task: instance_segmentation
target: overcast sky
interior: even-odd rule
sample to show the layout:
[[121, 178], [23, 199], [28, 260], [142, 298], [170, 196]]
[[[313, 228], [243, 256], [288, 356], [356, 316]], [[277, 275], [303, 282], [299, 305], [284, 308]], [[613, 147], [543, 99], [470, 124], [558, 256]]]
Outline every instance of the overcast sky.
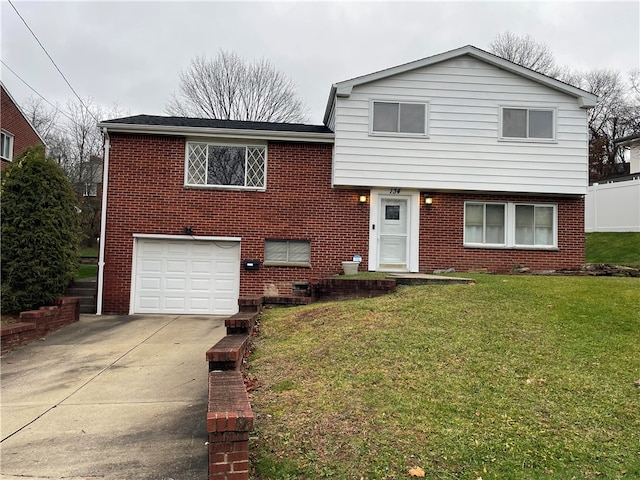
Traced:
[[[497, 34], [508, 30], [518, 35], [529, 35], [550, 47], [559, 64], [577, 69], [605, 68], [618, 70], [626, 76], [629, 70], [640, 68], [640, 4], [639, 0], [620, 2], [539, 2], [521, 1], [499, 2], [216, 2], [111, 1], [38, 2], [11, 0], [17, 9], [80, 96], [105, 107], [118, 103], [127, 114], [164, 114], [168, 97], [178, 88], [178, 74], [197, 55], [215, 56], [220, 50], [234, 51], [247, 59], [265, 57], [296, 83], [299, 96], [308, 107], [309, 123], [321, 123], [331, 84], [470, 44], [486, 50]], [[1, 0], [1, 56], [7, 65], [50, 102], [64, 104], [74, 95], [10, 4]], [[3, 65], [1, 72], [3, 82], [19, 104], [33, 93]]]

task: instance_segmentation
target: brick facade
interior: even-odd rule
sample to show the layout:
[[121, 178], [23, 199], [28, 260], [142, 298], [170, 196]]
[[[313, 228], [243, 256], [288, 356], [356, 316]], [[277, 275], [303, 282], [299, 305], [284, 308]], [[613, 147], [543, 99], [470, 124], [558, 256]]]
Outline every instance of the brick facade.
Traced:
[[[584, 197], [563, 197], [508, 195], [486, 195], [475, 193], [438, 193], [429, 195], [433, 198], [433, 204], [428, 207], [421, 207], [420, 220], [420, 238], [419, 261], [421, 271], [431, 271], [437, 269], [454, 268], [459, 271], [482, 270], [493, 272], [509, 272], [516, 264], [535, 270], [564, 269], [578, 269], [584, 262], [585, 243], [584, 224]], [[558, 247], [555, 251], [527, 249], [501, 249], [469, 248], [463, 246], [464, 219], [464, 201], [480, 201], [517, 202], [543, 204], [556, 204], [558, 217]]]
[[[12, 158], [15, 159], [27, 148], [34, 145], [43, 143], [40, 138], [13, 101], [3, 86], [0, 89], [0, 99], [1, 103], [0, 114], [0, 125], [1, 129], [13, 135], [13, 151]], [[9, 163], [2, 160], [2, 168]]]
[[129, 313], [133, 243], [133, 233], [181, 235], [185, 226], [192, 226], [194, 236], [241, 237], [241, 258], [264, 260], [264, 239], [308, 239], [311, 243], [311, 268], [269, 267], [262, 266], [256, 271], [240, 271], [240, 295], [262, 295], [266, 291], [283, 295], [291, 294], [291, 282], [335, 274], [341, 271], [341, 262], [352, 258], [355, 253], [362, 255], [364, 267], [367, 261], [368, 229], [368, 207], [358, 204], [358, 197], [363, 191], [331, 188], [332, 144], [268, 142], [267, 187], [265, 192], [221, 190], [184, 187], [185, 137], [111, 134], [109, 169], [103, 309], [105, 313]]
[[[256, 271], [240, 270], [240, 295], [291, 295], [291, 282], [304, 282], [339, 273], [342, 261], [351, 259], [354, 254], [362, 255], [361, 271], [368, 269], [369, 205], [358, 203], [358, 195], [370, 193], [365, 190], [336, 189], [331, 187], [332, 144], [268, 142], [267, 189], [263, 192], [184, 187], [185, 137], [111, 133], [103, 304], [103, 313], [129, 313], [133, 246], [133, 234], [157, 234], [182, 235], [186, 226], [192, 226], [194, 236], [241, 237], [241, 259], [264, 259], [264, 239], [302, 239], [311, 241], [311, 268], [262, 266]], [[563, 197], [508, 195], [485, 195], [477, 193], [430, 193], [434, 204], [430, 206], [421, 205], [419, 263], [421, 272], [442, 268], [454, 268], [459, 271], [484, 269], [494, 272], [510, 271], [516, 264], [536, 270], [579, 267], [584, 261], [584, 202], [582, 197]], [[463, 247], [463, 224], [464, 202], [470, 200], [553, 203], [558, 205], [558, 249], [554, 251], [468, 248]]]

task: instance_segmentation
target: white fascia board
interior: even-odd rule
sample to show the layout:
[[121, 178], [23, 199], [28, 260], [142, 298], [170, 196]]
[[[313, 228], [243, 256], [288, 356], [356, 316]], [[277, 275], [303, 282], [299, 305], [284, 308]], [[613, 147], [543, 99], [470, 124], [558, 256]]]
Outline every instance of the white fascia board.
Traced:
[[98, 124], [98, 127], [105, 128], [111, 133], [152, 134], [180, 136], [190, 136], [245, 139], [307, 142], [326, 143], [334, 143], [334, 133], [283, 132], [270, 130], [253, 130], [195, 127], [144, 125], [110, 123], [103, 122]]
[[180, 240], [208, 241], [227, 241], [240, 242], [242, 237], [233, 237], [211, 236], [182, 235], [162, 234], [144, 234], [134, 233], [132, 238], [151, 239]]
[[325, 113], [323, 119], [323, 124], [326, 126], [328, 122], [331, 112], [333, 106], [335, 102], [336, 92], [336, 85], [334, 84], [331, 88], [329, 96], [325, 110]]
[[534, 71], [472, 46], [468, 45], [460, 48], [425, 58], [348, 80], [334, 84], [332, 92], [337, 91], [339, 96], [342, 91], [348, 96], [347, 91], [354, 86], [365, 84], [410, 71], [466, 55], [470, 56], [502, 69], [532, 80], [569, 95], [577, 98], [580, 108], [591, 108], [597, 104], [597, 96], [583, 90]]

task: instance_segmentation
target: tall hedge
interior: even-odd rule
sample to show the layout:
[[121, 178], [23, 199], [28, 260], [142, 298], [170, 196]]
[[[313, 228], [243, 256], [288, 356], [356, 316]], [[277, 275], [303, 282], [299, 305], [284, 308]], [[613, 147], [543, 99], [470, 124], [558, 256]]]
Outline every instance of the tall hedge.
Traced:
[[1, 271], [1, 306], [4, 313], [24, 311], [46, 305], [63, 292], [72, 280], [78, 264], [79, 226], [79, 212], [73, 188], [61, 168], [52, 160], [46, 158], [44, 148], [40, 146], [27, 149], [20, 157], [1, 171], [0, 197], [1, 207], [1, 235], [0, 239]]

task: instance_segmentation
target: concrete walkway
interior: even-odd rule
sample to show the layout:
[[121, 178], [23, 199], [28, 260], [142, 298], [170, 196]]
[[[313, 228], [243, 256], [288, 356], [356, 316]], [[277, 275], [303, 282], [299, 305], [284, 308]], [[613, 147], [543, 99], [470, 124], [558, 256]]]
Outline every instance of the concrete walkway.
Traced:
[[42, 479], [108, 479], [201, 480], [207, 478], [206, 418], [207, 400], [207, 373], [206, 350], [225, 335], [224, 317], [159, 315], [113, 316], [82, 315], [80, 321], [1, 358], [0, 415], [0, 478], [9, 480]]

